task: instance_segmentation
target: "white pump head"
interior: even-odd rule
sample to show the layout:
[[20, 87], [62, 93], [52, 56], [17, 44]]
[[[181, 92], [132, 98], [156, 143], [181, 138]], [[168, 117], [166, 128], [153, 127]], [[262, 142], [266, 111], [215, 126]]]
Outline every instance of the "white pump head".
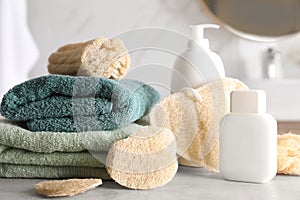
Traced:
[[209, 43], [208, 39], [204, 38], [204, 29], [207, 28], [213, 28], [217, 29], [221, 26], [214, 24], [200, 24], [198, 25], [192, 25], [190, 26], [192, 30], [192, 39], [200, 45], [205, 48], [209, 48]]

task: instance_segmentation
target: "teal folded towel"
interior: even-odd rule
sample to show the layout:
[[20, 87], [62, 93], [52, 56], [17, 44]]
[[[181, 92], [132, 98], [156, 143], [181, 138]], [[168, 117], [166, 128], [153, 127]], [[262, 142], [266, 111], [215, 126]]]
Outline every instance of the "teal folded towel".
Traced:
[[159, 94], [155, 89], [148, 85], [139, 81], [123, 79], [119, 81], [95, 77], [77, 77], [57, 75], [49, 75], [29, 80], [16, 86], [10, 90], [4, 96], [1, 103], [0, 111], [3, 116], [9, 119], [17, 121], [25, 121], [29, 130], [34, 131], [47, 131], [58, 132], [62, 131], [69, 132], [103, 130], [111, 130], [125, 126], [139, 119], [148, 113], [151, 108], [159, 101]]
[[110, 178], [104, 166], [106, 153], [110, 147], [115, 141], [126, 138], [142, 126], [135, 124], [131, 124], [122, 128], [111, 131], [70, 132], [31, 132], [8, 120], [0, 120], [0, 177], [19, 178], [76, 178], [88, 177], [101, 178], [108, 181]]

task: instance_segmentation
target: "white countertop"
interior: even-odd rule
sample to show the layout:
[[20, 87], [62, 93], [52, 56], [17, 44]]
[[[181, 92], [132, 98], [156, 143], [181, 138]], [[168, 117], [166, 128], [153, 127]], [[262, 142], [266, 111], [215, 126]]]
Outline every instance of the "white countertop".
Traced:
[[[152, 190], [142, 191], [129, 190], [120, 186], [112, 181], [104, 181], [103, 185], [95, 189], [74, 197], [62, 198], [55, 198], [58, 199], [78, 199], [117, 200], [157, 200], [155, 199], [163, 200], [167, 199], [174, 200], [219, 200], [224, 199], [232, 200], [236, 199], [241, 200], [253, 199], [258, 200], [262, 199], [265, 200], [300, 200], [300, 176], [278, 176], [271, 182], [267, 184], [255, 184], [224, 181], [220, 175], [207, 172], [203, 169], [195, 168], [180, 167], [178, 172], [174, 179], [170, 183], [163, 187]], [[45, 197], [37, 195], [34, 191], [34, 184], [35, 184], [43, 180], [33, 179], [0, 179], [0, 199], [3, 200], [12, 199], [16, 200], [33, 199], [45, 199]]]

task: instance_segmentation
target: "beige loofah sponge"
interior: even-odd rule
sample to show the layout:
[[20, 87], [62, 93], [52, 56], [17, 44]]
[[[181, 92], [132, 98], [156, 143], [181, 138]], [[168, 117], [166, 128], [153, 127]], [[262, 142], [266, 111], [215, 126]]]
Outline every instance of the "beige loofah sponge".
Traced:
[[70, 44], [60, 47], [57, 51], [50, 55], [48, 69], [49, 73], [53, 74], [72, 75], [94, 76], [115, 79], [119, 79], [123, 77], [126, 73], [130, 66], [130, 58], [126, 49], [122, 41], [118, 39], [109, 39], [102, 37], [95, 39], [85, 42]]
[[100, 179], [70, 179], [66, 180], [61, 180], [47, 181], [41, 182], [35, 185], [35, 191], [39, 194], [49, 197], [73, 196], [77, 194], [83, 193], [88, 190], [92, 189], [102, 184], [102, 180]]
[[150, 113], [150, 124], [155, 126], [169, 128], [173, 133], [177, 143], [177, 153], [182, 157], [178, 160], [180, 164], [190, 166], [204, 167], [210, 170], [215, 171], [219, 171], [219, 121], [229, 110], [230, 93], [234, 90], [245, 90], [249, 88], [246, 85], [236, 79], [226, 78], [221, 80], [211, 82], [202, 86], [197, 89], [185, 89], [177, 93], [168, 96], [152, 109]]
[[178, 167], [176, 152], [176, 143], [173, 135], [171, 131], [165, 128], [152, 127], [150, 126], [138, 130], [138, 131], [126, 139], [118, 141], [111, 147], [108, 153], [106, 162], [107, 170], [111, 177], [119, 184], [132, 189], [152, 189], [167, 184], [176, 174]]
[[293, 134], [291, 133], [286, 133], [288, 134], [278, 135], [278, 147], [277, 162], [278, 174], [299, 175], [300, 175], [300, 135]]

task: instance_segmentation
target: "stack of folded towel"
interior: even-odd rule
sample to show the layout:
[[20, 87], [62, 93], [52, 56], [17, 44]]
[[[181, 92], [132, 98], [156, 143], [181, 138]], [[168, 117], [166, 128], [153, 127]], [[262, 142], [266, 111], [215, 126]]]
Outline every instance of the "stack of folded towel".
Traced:
[[[6, 119], [0, 119], [0, 177], [31, 178], [53, 178], [98, 177], [106, 180], [110, 178], [104, 167], [106, 153], [112, 144], [118, 140], [126, 138], [142, 126], [135, 123], [139, 119], [148, 114], [150, 110], [159, 100], [159, 93], [149, 85], [138, 81], [125, 79], [115, 80], [109, 78], [117, 79], [117, 74], [108, 77], [74, 76], [74, 74], [66, 74], [67, 70], [63, 70], [64, 74], [48, 75], [29, 80], [14, 87], [5, 94], [1, 103], [0, 112]], [[102, 51], [101, 45], [107, 45], [112, 43], [90, 42], [85, 43], [82, 54], [75, 54], [85, 58], [97, 55], [97, 50]], [[109, 72], [109, 67], [116, 67], [115, 62], [121, 63], [124, 56], [112, 56], [116, 60], [109, 62], [109, 55], [105, 60], [101, 56], [99, 67], [103, 67], [102, 59], [111, 66], [105, 64], [105, 70]], [[72, 68], [72, 63], [66, 61], [71, 59], [64, 53], [62, 56], [67, 63], [60, 63], [60, 67]], [[68, 45], [68, 51], [72, 52], [71, 46], [78, 49], [76, 44]], [[124, 70], [119, 75], [124, 77]], [[58, 60], [60, 55], [55, 53]], [[92, 63], [94, 68], [98, 66]], [[76, 71], [78, 67], [76, 62]]]
[[0, 177], [23, 178], [59, 178], [88, 177], [101, 178], [108, 181], [110, 178], [104, 167], [105, 159], [105, 154], [101, 155], [96, 153], [92, 155], [89, 151], [106, 152], [114, 142], [127, 137], [133, 132], [141, 127], [136, 124], [131, 124], [121, 129], [117, 129], [112, 131], [98, 131], [69, 133], [65, 132], [32, 132], [25, 129], [16, 124], [12, 124], [9, 120], [1, 120], [0, 125]]

